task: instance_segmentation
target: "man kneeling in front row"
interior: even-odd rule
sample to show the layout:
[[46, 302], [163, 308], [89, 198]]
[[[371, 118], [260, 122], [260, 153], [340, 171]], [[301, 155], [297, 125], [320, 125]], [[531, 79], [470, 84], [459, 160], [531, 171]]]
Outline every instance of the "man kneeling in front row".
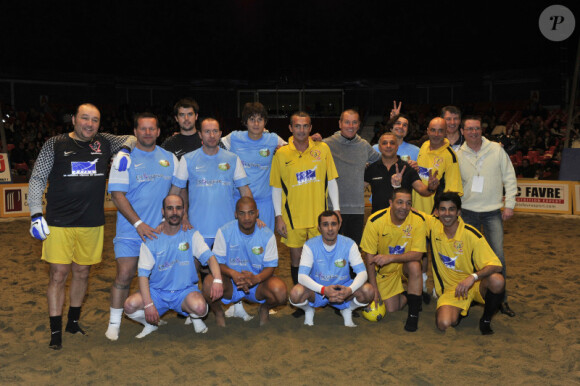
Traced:
[[[344, 325], [348, 327], [356, 327], [352, 319], [352, 310], [366, 306], [373, 298], [374, 292], [372, 287], [367, 281], [367, 274], [365, 266], [357, 246], [351, 239], [338, 234], [340, 226], [337, 214], [332, 211], [323, 211], [318, 218], [318, 228], [320, 235], [309, 240], [304, 245], [300, 260], [298, 283], [291, 289], [290, 300], [291, 304], [305, 311], [305, 319], [304, 324], [312, 326], [314, 318], [314, 308], [321, 307], [328, 305], [340, 310], [344, 320]], [[354, 279], [350, 279], [350, 266], [356, 274]]]
[[259, 311], [260, 325], [266, 324], [269, 320], [269, 310], [286, 302], [287, 291], [286, 286], [280, 278], [274, 276], [274, 271], [278, 264], [278, 254], [276, 240], [273, 232], [268, 227], [258, 228], [256, 224], [259, 214], [255, 200], [250, 197], [242, 197], [236, 202], [235, 219], [218, 229], [213, 247], [213, 253], [217, 258], [224, 278], [223, 297], [219, 299], [212, 298], [211, 279], [212, 275], [208, 275], [204, 283], [203, 293], [216, 317], [216, 324], [225, 328], [225, 313], [220, 303], [226, 304], [237, 303], [244, 299], [250, 302], [260, 304]]
[[169, 195], [164, 199], [162, 212], [166, 223], [163, 231], [157, 239], [147, 240], [141, 247], [138, 263], [139, 291], [126, 299], [124, 307], [125, 314], [130, 318], [144, 325], [144, 330], [136, 337], [141, 339], [157, 329], [161, 315], [171, 309], [178, 313], [191, 318], [196, 332], [201, 333], [207, 332], [207, 328], [201, 318], [207, 314], [208, 306], [197, 285], [198, 277], [193, 258], [198, 258], [202, 265], [208, 265], [214, 278], [211, 287], [211, 299], [218, 299], [222, 296], [223, 290], [219, 265], [199, 232], [194, 230], [182, 231], [182, 221], [184, 213], [184, 206], [182, 198], [176, 195]]
[[461, 200], [458, 194], [454, 192], [447, 192], [439, 196], [435, 206], [439, 214], [439, 222], [435, 217], [429, 216], [428, 220], [429, 236], [433, 253], [433, 275], [438, 296], [436, 319], [436, 323], [439, 330], [444, 331], [451, 326], [456, 327], [462, 318], [466, 316], [473, 300], [484, 305], [484, 311], [479, 323], [480, 332], [484, 335], [494, 334], [490, 324], [492, 317], [498, 309], [504, 297], [505, 281], [501, 273], [502, 269], [502, 264], [485, 239], [477, 229], [465, 223], [461, 218]]

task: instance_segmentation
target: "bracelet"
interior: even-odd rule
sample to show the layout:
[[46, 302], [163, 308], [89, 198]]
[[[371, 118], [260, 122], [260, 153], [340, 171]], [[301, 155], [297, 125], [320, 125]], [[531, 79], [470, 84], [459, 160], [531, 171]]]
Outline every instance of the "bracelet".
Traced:
[[153, 302], [150, 303], [144, 306], [144, 309], [146, 309], [155, 305], [154, 304]]
[[321, 292], [320, 292], [322, 296], [324, 296], [325, 288], [325, 286], [322, 286]]
[[471, 276], [473, 276], [476, 282], [477, 280], [478, 282], [479, 277], [478, 277], [477, 273], [472, 273]]
[[217, 278], [213, 280], [213, 283], [223, 284], [223, 281], [221, 279], [217, 279]]
[[144, 222], [141, 220], [137, 220], [139, 221], [136, 221], [133, 225], [136, 230], [140, 224], [141, 225]]
[[395, 189], [401, 188], [401, 185], [393, 185], [391, 186]]

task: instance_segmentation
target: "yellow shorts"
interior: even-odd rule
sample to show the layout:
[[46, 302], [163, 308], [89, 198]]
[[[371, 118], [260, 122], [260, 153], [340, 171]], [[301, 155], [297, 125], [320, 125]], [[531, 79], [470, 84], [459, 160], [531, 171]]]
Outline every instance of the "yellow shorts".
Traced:
[[290, 248], [298, 248], [302, 247], [307, 240], [316, 236], [320, 235], [317, 227], [311, 227], [313, 228], [291, 229], [287, 229], [287, 238], [281, 238], [281, 240], [284, 244]]
[[466, 316], [469, 309], [472, 301], [484, 304], [485, 302], [480, 293], [480, 282], [478, 281], [469, 289], [467, 299], [461, 299], [456, 297], [455, 294], [456, 287], [454, 286], [445, 290], [445, 291], [439, 298], [437, 304], [437, 308], [446, 305], [456, 307], [461, 309], [461, 315]]
[[49, 226], [50, 234], [43, 243], [42, 252], [42, 260], [55, 264], [70, 264], [73, 262], [80, 265], [93, 265], [101, 262], [104, 236], [104, 226], [94, 227], [61, 227]]
[[385, 301], [390, 298], [405, 291], [402, 283], [405, 276], [403, 272], [403, 264], [399, 263], [390, 263], [393, 264], [398, 264], [397, 270], [383, 274], [377, 272], [376, 277], [377, 287], [381, 296], [382, 300]]

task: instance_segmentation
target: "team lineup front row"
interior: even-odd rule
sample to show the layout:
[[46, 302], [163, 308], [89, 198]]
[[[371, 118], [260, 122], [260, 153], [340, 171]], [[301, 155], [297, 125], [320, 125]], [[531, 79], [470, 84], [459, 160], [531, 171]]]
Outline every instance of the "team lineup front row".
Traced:
[[[394, 191], [390, 208], [371, 214], [365, 227], [361, 247], [366, 254], [364, 261], [356, 244], [350, 239], [338, 234], [339, 218], [334, 211], [323, 211], [318, 217], [319, 236], [309, 239], [304, 246], [300, 262], [298, 283], [290, 291], [289, 302], [305, 311], [304, 325], [314, 325], [314, 309], [328, 305], [340, 310], [345, 326], [356, 327], [352, 319], [352, 311], [383, 300], [389, 313], [398, 310], [408, 303], [409, 309], [405, 329], [412, 332], [417, 329], [421, 297], [404, 292], [403, 281], [408, 281], [408, 289], [421, 287], [421, 256], [426, 250], [426, 238], [430, 243], [433, 253], [433, 272], [439, 297], [437, 306], [436, 323], [440, 331], [457, 325], [467, 313], [473, 301], [484, 304], [484, 311], [479, 323], [481, 334], [492, 334], [490, 322], [503, 297], [505, 282], [501, 273], [501, 263], [480, 233], [461, 219], [461, 200], [455, 192], [443, 193], [436, 204], [438, 217], [411, 210], [411, 192], [401, 188]], [[219, 228], [213, 248], [209, 249], [200, 233], [192, 229], [184, 230], [183, 221], [185, 210], [183, 200], [179, 195], [169, 195], [163, 201], [164, 228], [157, 238], [141, 244], [138, 264], [139, 290], [125, 300], [124, 311], [128, 317], [144, 325], [144, 330], [136, 337], [141, 338], [156, 330], [162, 314], [171, 309], [189, 318], [198, 334], [208, 330], [201, 320], [211, 308], [218, 326], [225, 326], [225, 314], [222, 306], [243, 301], [259, 304], [260, 326], [268, 322], [270, 309], [287, 303], [287, 288], [283, 281], [274, 275], [278, 260], [275, 236], [267, 227], [260, 228], [256, 224], [259, 212], [253, 198], [243, 197], [236, 202], [236, 219]], [[194, 258], [210, 269], [199, 289]], [[353, 280], [350, 276], [350, 268], [357, 274]]]
[[[110, 321], [105, 336], [111, 340], [118, 340], [123, 313], [146, 326], [138, 337], [146, 336], [163, 323], [159, 317], [169, 309], [177, 311], [199, 334], [208, 331], [202, 319], [211, 308], [218, 326], [225, 326], [226, 317], [253, 318], [244, 311], [242, 300], [258, 303], [260, 325], [268, 322], [270, 310], [289, 301], [305, 317], [305, 325], [314, 324], [314, 308], [329, 305], [341, 311], [345, 326], [354, 327], [353, 310], [364, 306], [364, 315], [371, 319], [384, 308], [391, 313], [408, 305], [407, 331], [416, 331], [425, 289], [427, 240], [432, 254], [433, 279], [438, 297], [436, 323], [440, 330], [457, 325], [473, 301], [485, 304], [479, 328], [483, 334], [493, 333], [489, 323], [493, 314], [505, 304], [505, 264], [477, 229], [462, 222], [462, 186], [457, 161], [444, 135], [445, 121], [438, 117], [429, 124], [431, 150], [439, 145], [432, 169], [401, 161], [396, 152], [402, 137], [387, 133], [380, 138], [379, 154], [357, 135], [359, 116], [353, 109], [344, 111], [339, 122], [340, 132], [322, 141], [314, 141], [310, 135], [312, 126], [309, 115], [300, 111], [290, 117], [291, 136], [287, 143], [278, 136], [265, 130], [267, 115], [263, 104], [248, 103], [241, 116], [247, 131], [235, 131], [222, 139], [218, 121], [211, 118], [202, 119], [199, 134], [194, 126], [199, 113], [196, 102], [186, 98], [175, 105], [174, 113], [181, 132], [156, 147], [159, 130], [157, 116], [146, 112], [135, 116], [135, 137], [98, 133], [101, 112], [92, 104], [80, 105], [73, 117], [73, 132], [50, 138], [43, 147], [35, 165], [29, 185], [29, 202], [32, 215], [31, 236], [43, 241], [42, 259], [50, 264], [47, 296], [51, 331], [50, 349], [62, 348], [62, 313], [67, 275], [72, 271], [67, 333], [87, 334], [78, 324], [91, 266], [101, 261], [104, 229], [103, 194], [109, 160], [115, 153], [107, 187], [118, 210], [114, 248], [117, 272], [111, 291]], [[292, 287], [288, 293], [285, 283], [273, 274], [279, 262], [274, 230], [290, 250]], [[373, 188], [373, 211], [365, 226], [363, 189], [366, 181]], [[415, 208], [415, 194], [432, 202], [424, 214]], [[486, 189], [471, 188], [469, 196], [487, 195], [485, 190], [496, 185], [479, 182]], [[129, 296], [130, 284], [137, 270], [140, 292]], [[42, 214], [42, 195], [48, 183], [46, 215]], [[233, 304], [225, 313], [221, 304]], [[470, 130], [481, 138], [481, 130]], [[443, 169], [443, 159], [450, 164]]]

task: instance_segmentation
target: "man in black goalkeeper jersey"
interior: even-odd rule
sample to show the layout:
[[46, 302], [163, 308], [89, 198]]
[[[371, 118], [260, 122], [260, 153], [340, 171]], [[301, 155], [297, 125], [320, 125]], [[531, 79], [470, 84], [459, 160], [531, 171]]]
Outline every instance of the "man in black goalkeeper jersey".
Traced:
[[[131, 136], [116, 136], [98, 132], [100, 117], [100, 111], [92, 104], [81, 104], [72, 119], [74, 128], [72, 132], [55, 136], [47, 140], [43, 146], [33, 170], [29, 185], [29, 204], [32, 215], [31, 236], [43, 241], [42, 259], [50, 264], [48, 289], [47, 293], [51, 332], [50, 348], [57, 350], [62, 347], [62, 313], [65, 297], [65, 287], [68, 274], [72, 270], [72, 278], [70, 286], [70, 304], [66, 332], [85, 334], [78, 324], [82, 302], [87, 288], [90, 266], [101, 262], [104, 230], [104, 197], [108, 165], [112, 154], [119, 152], [113, 163], [120, 170], [128, 166], [126, 154], [135, 144], [135, 138]], [[46, 221], [42, 214], [42, 197], [48, 181], [49, 185], [47, 193]]]
[[185, 98], [178, 101], [174, 106], [174, 111], [175, 119], [180, 129], [179, 133], [167, 138], [162, 144], [161, 147], [175, 154], [179, 159], [185, 154], [198, 149], [202, 146], [201, 139], [196, 129], [196, 123], [199, 111], [199, 106], [195, 100], [189, 98]]

